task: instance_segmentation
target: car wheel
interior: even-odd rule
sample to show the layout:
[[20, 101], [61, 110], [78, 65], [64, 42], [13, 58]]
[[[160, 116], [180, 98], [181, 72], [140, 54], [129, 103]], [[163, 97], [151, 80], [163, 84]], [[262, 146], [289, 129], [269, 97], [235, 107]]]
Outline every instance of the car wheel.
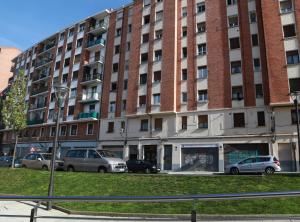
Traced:
[[268, 167], [265, 169], [265, 173], [268, 174], [274, 174], [275, 170], [273, 167]]
[[74, 168], [75, 167], [69, 166], [67, 168], [67, 172], [74, 172], [75, 171]]
[[45, 165], [43, 165], [42, 168], [42, 170], [47, 171], [48, 171], [48, 167]]
[[230, 174], [234, 175], [238, 175], [239, 173], [239, 172], [238, 168], [234, 167], [230, 169]]
[[146, 174], [149, 174], [151, 172], [149, 168], [146, 168], [145, 171]]
[[101, 173], [106, 173], [107, 171], [105, 167], [99, 167], [98, 172]]

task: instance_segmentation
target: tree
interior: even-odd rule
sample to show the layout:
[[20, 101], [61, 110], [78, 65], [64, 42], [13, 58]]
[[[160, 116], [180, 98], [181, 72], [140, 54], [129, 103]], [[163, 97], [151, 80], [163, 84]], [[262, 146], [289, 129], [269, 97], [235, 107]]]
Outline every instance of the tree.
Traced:
[[15, 137], [15, 141], [13, 153], [12, 168], [14, 168], [14, 165], [16, 153], [16, 149], [18, 142], [18, 137], [21, 130], [25, 129], [27, 125], [26, 121], [27, 109], [27, 105], [25, 101], [26, 94], [27, 78], [26, 78], [23, 70], [20, 70], [11, 86], [10, 90], [7, 95], [3, 103], [2, 117], [5, 127], [12, 130]]

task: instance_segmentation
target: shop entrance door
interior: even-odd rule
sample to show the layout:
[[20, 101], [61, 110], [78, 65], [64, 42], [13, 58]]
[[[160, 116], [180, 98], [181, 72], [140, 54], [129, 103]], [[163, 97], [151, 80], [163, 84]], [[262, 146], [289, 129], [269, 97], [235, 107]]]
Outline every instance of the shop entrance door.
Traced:
[[293, 148], [292, 144], [286, 143], [288, 144], [278, 144], [278, 156], [282, 170], [282, 171], [287, 172], [295, 171], [295, 158], [293, 152]]
[[157, 146], [155, 145], [145, 145], [144, 148], [144, 160], [148, 161], [154, 164], [157, 164]]
[[172, 145], [165, 145], [164, 148], [164, 168], [162, 169], [167, 170], [172, 170]]

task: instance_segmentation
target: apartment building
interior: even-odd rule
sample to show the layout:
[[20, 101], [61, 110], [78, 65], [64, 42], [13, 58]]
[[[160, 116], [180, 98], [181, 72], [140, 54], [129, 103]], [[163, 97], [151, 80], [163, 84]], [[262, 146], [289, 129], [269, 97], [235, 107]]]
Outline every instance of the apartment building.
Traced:
[[[49, 63], [50, 75], [47, 81], [29, 82], [30, 92], [28, 99], [30, 105], [42, 100], [42, 108], [29, 110], [30, 122], [37, 115], [41, 121], [37, 127], [31, 126], [31, 130], [40, 129], [37, 141], [52, 141], [55, 127], [51, 125], [55, 109], [51, 85], [55, 78], [70, 87], [70, 95], [63, 108], [61, 132], [61, 149], [67, 149], [71, 147], [93, 146], [110, 150], [123, 159], [139, 158], [155, 162], [165, 171], [205, 171], [222, 172], [226, 165], [248, 156], [272, 154], [278, 156], [281, 161], [283, 170], [290, 171], [299, 170], [299, 150], [297, 143], [295, 110], [289, 95], [290, 91], [300, 90], [299, 42], [300, 38], [296, 31], [300, 28], [300, 2], [289, 0], [137, 0], [124, 7], [85, 20], [81, 52], [76, 46], [81, 24], [69, 28], [38, 44], [38, 46], [53, 39], [53, 47], [42, 53], [45, 55], [52, 50], [54, 54]], [[108, 25], [106, 29], [96, 31], [89, 28], [91, 21], [97, 21], [104, 16]], [[101, 73], [103, 77], [97, 81], [84, 81], [84, 74], [87, 69], [89, 74]], [[41, 85], [44, 93], [31, 95], [35, 89], [34, 85]], [[41, 67], [29, 68], [28, 74], [37, 72]], [[73, 75], [78, 70], [78, 81], [73, 81]], [[94, 130], [92, 135], [87, 134], [92, 124]], [[95, 41], [95, 46], [88, 46], [91, 40]], [[103, 62], [93, 63], [95, 57]], [[51, 143], [44, 143], [45, 147], [51, 147]], [[101, 114], [92, 116], [94, 110]], [[93, 92], [92, 99], [86, 92]], [[39, 50], [36, 56], [35, 61], [41, 54]], [[94, 72], [92, 67], [96, 65], [98, 69]], [[73, 28], [73, 38], [69, 33]], [[60, 41], [62, 32], [64, 41]], [[71, 96], [77, 97], [72, 101]], [[76, 65], [75, 60], [80, 62]]]

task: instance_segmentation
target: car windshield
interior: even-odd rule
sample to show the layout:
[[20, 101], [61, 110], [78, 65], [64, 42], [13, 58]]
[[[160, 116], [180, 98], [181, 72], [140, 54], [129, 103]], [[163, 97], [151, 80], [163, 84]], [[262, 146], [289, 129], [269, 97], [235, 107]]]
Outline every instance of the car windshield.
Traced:
[[53, 155], [50, 154], [42, 154], [43, 158], [46, 160], [51, 160], [51, 156]]
[[98, 150], [98, 153], [103, 157], [115, 157], [113, 153], [108, 151], [100, 150]]

